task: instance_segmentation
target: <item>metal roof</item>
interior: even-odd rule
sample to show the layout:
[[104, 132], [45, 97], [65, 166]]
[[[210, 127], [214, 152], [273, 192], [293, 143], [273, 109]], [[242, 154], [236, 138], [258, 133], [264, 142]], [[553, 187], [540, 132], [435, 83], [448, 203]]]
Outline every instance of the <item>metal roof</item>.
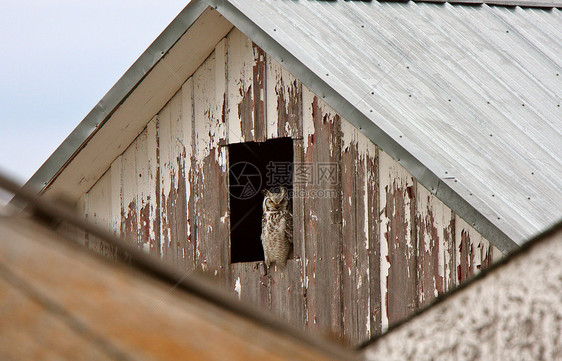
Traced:
[[[562, 1], [514, 0], [483, 1], [507, 6], [473, 5], [408, 2], [207, 0], [192, 2], [137, 61], [29, 181], [28, 186], [42, 188], [52, 182], [126, 98], [200, 15], [208, 3], [283, 65], [339, 112], [409, 170], [420, 182], [501, 249], [508, 250], [562, 218], [561, 165], [562, 144], [560, 107], [562, 36], [562, 16], [558, 8], [538, 9], [539, 6], [562, 7]], [[479, 2], [460, 0], [455, 3]]]
[[[299, 62], [313, 74], [296, 74], [317, 93], [325, 95], [325, 100], [401, 163], [426, 186], [462, 215], [464, 208], [473, 208], [515, 242], [520, 243], [562, 218], [562, 134], [561, 92], [562, 18], [561, 10], [495, 6], [466, 6], [446, 4], [381, 2], [261, 1], [231, 0], [227, 1], [211, 1], [224, 16], [270, 53], [282, 60], [287, 68], [300, 72], [294, 62]], [[262, 33], [247, 25], [250, 20]]]

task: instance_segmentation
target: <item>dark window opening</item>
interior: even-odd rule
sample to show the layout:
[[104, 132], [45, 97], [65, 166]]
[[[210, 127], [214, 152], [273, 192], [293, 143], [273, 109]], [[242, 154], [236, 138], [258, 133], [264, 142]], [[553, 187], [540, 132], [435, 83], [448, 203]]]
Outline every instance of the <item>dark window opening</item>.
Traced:
[[261, 225], [263, 196], [261, 190], [283, 186], [292, 194], [293, 184], [293, 142], [291, 138], [281, 138], [262, 142], [251, 142], [229, 145], [229, 178], [231, 230], [231, 263], [248, 262], [264, 260], [263, 248], [261, 242]]

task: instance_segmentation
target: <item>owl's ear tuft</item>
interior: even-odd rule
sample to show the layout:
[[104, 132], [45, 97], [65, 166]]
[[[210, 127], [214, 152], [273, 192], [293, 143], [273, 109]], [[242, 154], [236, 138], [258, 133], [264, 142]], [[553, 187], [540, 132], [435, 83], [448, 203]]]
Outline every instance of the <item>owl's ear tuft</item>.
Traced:
[[264, 196], [268, 196], [269, 195], [269, 191], [268, 190], [264, 188], [264, 190], [263, 188], [261, 192]]

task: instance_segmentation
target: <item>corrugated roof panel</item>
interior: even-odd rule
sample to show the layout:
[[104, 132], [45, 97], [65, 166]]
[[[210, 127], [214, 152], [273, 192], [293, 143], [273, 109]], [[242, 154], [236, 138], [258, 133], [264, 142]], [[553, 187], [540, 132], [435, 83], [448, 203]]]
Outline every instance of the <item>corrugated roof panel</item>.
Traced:
[[500, 229], [518, 243], [562, 218], [562, 179], [561, 90], [562, 18], [560, 10], [489, 6], [462, 6], [447, 4], [375, 2], [253, 1], [234, 0], [230, 2], [328, 85], [336, 91], [426, 166]]

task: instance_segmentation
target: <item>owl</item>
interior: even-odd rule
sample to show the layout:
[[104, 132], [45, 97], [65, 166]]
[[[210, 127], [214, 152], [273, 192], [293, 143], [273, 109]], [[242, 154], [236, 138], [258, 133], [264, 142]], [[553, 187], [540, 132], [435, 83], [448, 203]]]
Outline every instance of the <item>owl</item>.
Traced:
[[264, 196], [263, 206], [262, 227], [261, 239], [264, 251], [265, 263], [268, 269], [272, 262], [285, 266], [292, 246], [293, 238], [293, 222], [292, 215], [289, 209], [289, 196], [286, 188], [282, 188], [269, 190], [264, 189], [262, 192]]

